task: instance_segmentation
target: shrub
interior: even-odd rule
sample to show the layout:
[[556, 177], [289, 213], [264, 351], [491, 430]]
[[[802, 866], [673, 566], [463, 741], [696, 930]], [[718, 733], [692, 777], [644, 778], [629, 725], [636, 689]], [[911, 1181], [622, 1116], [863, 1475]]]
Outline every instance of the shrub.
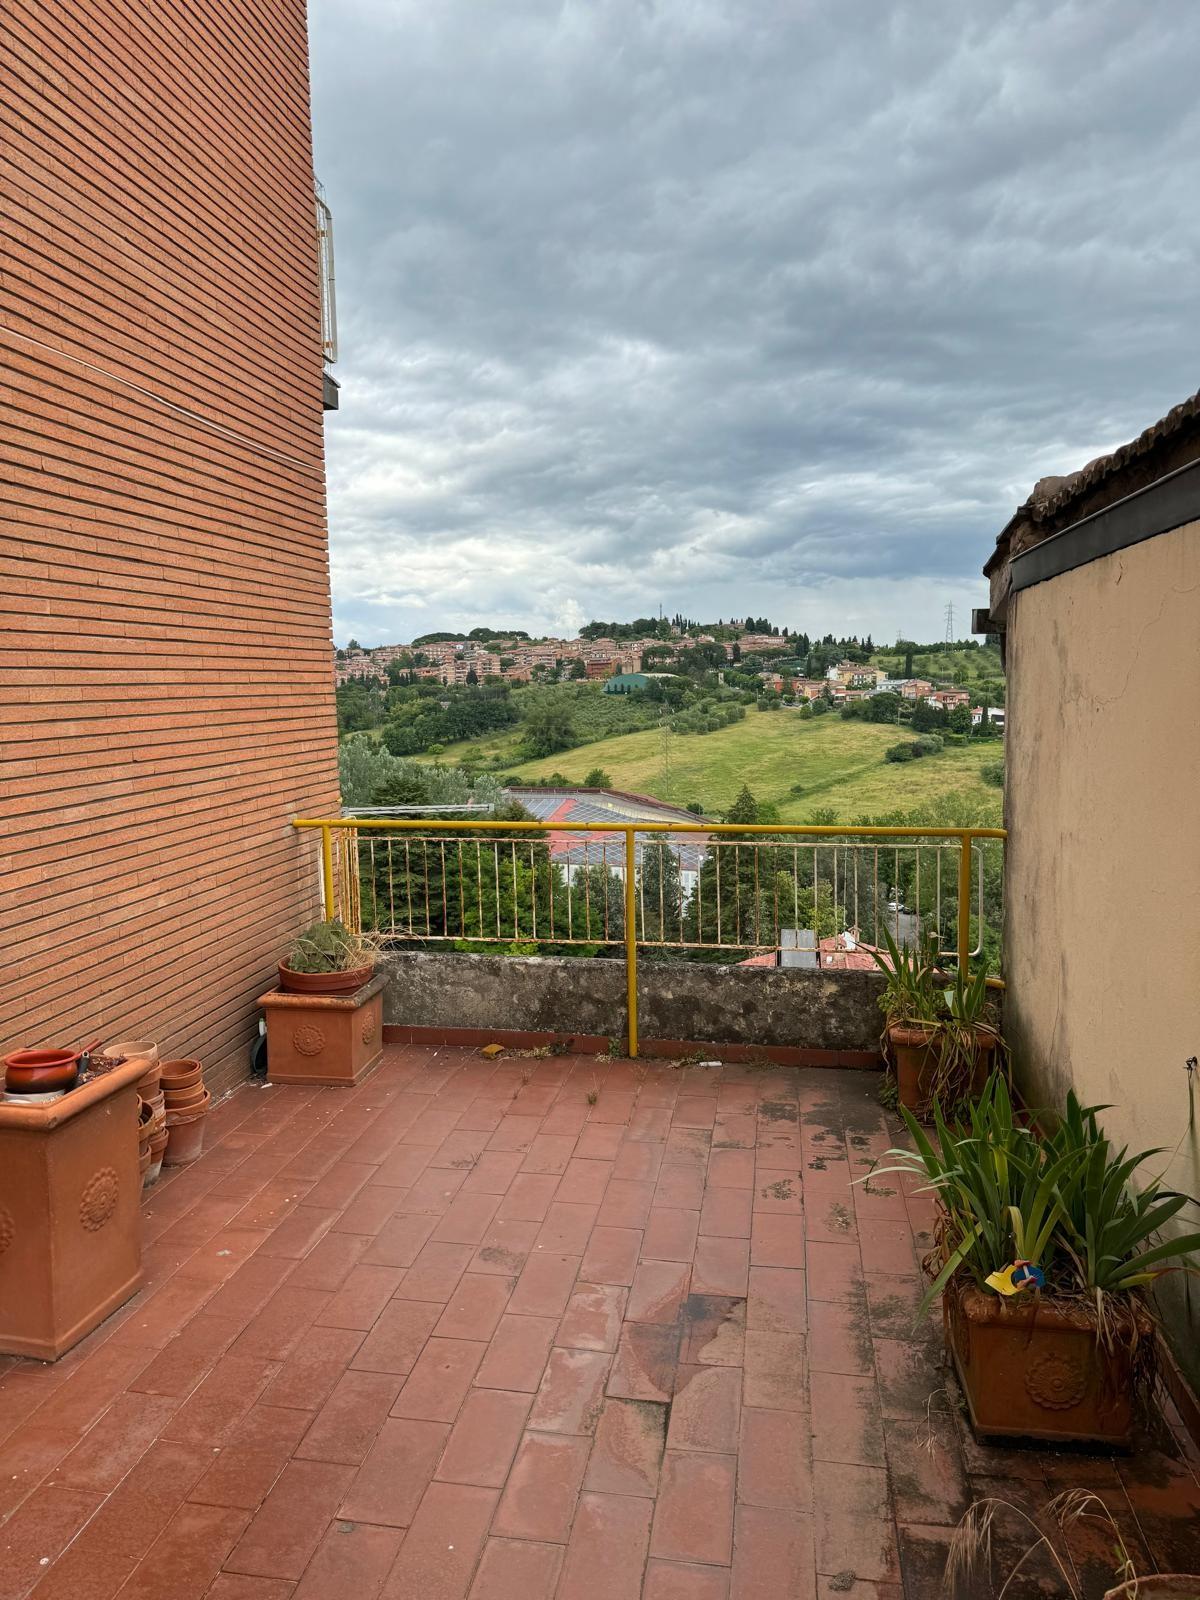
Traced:
[[895, 745], [887, 749], [885, 753], [885, 760], [892, 762], [902, 762], [914, 760], [919, 753], [914, 741]]
[[944, 743], [942, 736], [934, 733], [926, 733], [914, 741], [914, 751], [919, 756], [930, 755], [938, 753], [943, 749]]
[[980, 775], [982, 780], [998, 788], [1004, 788], [1004, 762], [988, 762], [980, 767]]

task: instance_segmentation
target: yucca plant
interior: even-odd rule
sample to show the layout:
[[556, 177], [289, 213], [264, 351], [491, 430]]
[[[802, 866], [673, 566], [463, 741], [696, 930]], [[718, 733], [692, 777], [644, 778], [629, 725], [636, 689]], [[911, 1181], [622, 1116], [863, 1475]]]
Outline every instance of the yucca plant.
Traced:
[[1183, 1263], [1183, 1258], [1200, 1249], [1200, 1232], [1175, 1236], [1156, 1244], [1151, 1241], [1193, 1201], [1186, 1195], [1165, 1188], [1160, 1177], [1142, 1177], [1134, 1181], [1141, 1168], [1165, 1152], [1154, 1148], [1129, 1156], [1127, 1145], [1116, 1150], [1098, 1128], [1097, 1115], [1108, 1106], [1082, 1107], [1073, 1091], [1068, 1092], [1064, 1113], [1046, 1146], [1064, 1155], [1075, 1151], [1081, 1159], [1078, 1174], [1067, 1195], [1064, 1245], [1076, 1268], [1082, 1288], [1093, 1298], [1143, 1287], [1169, 1269], [1163, 1263]]
[[944, 1007], [936, 976], [938, 941], [935, 933], [927, 934], [917, 947], [897, 943], [885, 926], [881, 931], [886, 951], [886, 958], [874, 949], [869, 953], [888, 981], [878, 1002], [890, 1025], [916, 1024], [929, 1026], [934, 1024], [944, 1015]]
[[289, 953], [287, 965], [292, 971], [311, 974], [341, 972], [371, 965], [375, 958], [379, 941], [350, 931], [339, 918], [312, 923], [297, 939]]

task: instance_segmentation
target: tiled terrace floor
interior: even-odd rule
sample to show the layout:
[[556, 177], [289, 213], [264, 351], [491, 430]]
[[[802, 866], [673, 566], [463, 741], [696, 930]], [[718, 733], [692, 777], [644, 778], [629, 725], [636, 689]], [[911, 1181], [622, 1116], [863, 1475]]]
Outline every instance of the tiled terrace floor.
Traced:
[[[1130, 1461], [981, 1447], [962, 1426], [932, 1323], [913, 1325], [929, 1211], [887, 1181], [850, 1187], [892, 1138], [866, 1074], [513, 1059], [490, 1063], [467, 1051], [395, 1051], [358, 1091], [246, 1088], [213, 1112], [204, 1159], [164, 1180], [145, 1204], [147, 1289], [56, 1367], [9, 1361], [0, 1383], [0, 1600], [199, 1600], [467, 1600], [897, 1600], [938, 1594], [951, 1527], [973, 1498], [995, 1494], [1035, 1514], [1060, 1489], [1087, 1485], [1108, 1501], [1142, 1570], [1200, 1568], [1200, 1494], [1186, 1448], [1163, 1421]], [[1081, 1594], [1100, 1595], [1111, 1580], [1110, 1537], [1096, 1527], [1061, 1546]], [[1068, 1594], [1066, 1582], [1045, 1559], [1028, 1564], [1010, 1594]], [[996, 1532], [997, 1574], [1034, 1539], [1009, 1515]]]

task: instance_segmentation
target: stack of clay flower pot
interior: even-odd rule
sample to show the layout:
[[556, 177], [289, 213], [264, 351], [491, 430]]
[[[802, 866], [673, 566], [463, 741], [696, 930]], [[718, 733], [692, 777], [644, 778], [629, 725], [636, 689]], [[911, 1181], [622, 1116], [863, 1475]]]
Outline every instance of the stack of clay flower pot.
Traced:
[[153, 1113], [151, 1107], [139, 1099], [137, 1103], [138, 1116], [139, 1169], [144, 1186], [151, 1161], [150, 1143]]
[[204, 1085], [201, 1063], [190, 1059], [177, 1059], [161, 1062], [161, 1085], [165, 1108], [167, 1139], [163, 1160], [166, 1165], [186, 1164], [200, 1156], [203, 1143], [204, 1119], [211, 1099]]
[[161, 1089], [161, 1069], [157, 1044], [149, 1040], [131, 1040], [108, 1045], [105, 1052], [108, 1057], [145, 1061], [146, 1069], [138, 1082], [139, 1102], [151, 1109], [149, 1143], [150, 1161], [143, 1175], [144, 1188], [151, 1186], [159, 1176], [167, 1139], [166, 1112], [165, 1099]]

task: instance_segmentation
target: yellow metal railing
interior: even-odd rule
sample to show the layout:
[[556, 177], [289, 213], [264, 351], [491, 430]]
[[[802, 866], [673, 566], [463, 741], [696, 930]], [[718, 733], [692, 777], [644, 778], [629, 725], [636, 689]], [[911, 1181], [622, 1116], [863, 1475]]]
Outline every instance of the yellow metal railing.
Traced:
[[[943, 881], [956, 925], [954, 944], [944, 951], [966, 973], [985, 940], [984, 850], [1006, 838], [1005, 829], [766, 824], [563, 822], [422, 818], [297, 818], [297, 829], [319, 831], [323, 913], [398, 941], [569, 946], [623, 945], [626, 969], [629, 1055], [638, 1055], [638, 946], [659, 945], [698, 950], [781, 948], [791, 861], [792, 923], [809, 915], [818, 962], [821, 921], [859, 934], [865, 917], [876, 942], [889, 921], [897, 941], [943, 923]], [[665, 857], [646, 854], [655, 840], [676, 841], [670, 902], [664, 892]], [[657, 922], [653, 890], [647, 909], [646, 880], [657, 859]], [[563, 836], [584, 836], [563, 861]], [[906, 907], [900, 884], [906, 882], [915, 910]], [[971, 947], [973, 902], [978, 935]], [[593, 907], [593, 876], [600, 904]], [[511, 908], [501, 908], [511, 887]], [[546, 848], [553, 840], [560, 859]]]

